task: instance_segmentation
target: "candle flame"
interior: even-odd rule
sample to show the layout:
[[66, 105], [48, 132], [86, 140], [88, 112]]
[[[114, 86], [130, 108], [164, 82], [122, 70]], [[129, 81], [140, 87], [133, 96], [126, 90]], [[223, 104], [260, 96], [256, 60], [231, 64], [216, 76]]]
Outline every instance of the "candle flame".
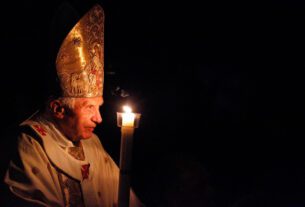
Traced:
[[132, 111], [131, 107], [125, 105], [124, 107], [123, 105], [123, 108], [124, 112], [129, 113], [133, 112]]

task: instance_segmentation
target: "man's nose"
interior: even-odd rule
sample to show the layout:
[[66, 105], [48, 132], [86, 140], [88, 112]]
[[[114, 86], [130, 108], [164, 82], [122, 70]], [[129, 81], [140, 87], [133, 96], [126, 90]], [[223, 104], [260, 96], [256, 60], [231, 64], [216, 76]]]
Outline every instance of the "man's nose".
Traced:
[[96, 123], [98, 123], [98, 124], [102, 122], [102, 119], [99, 109], [97, 109], [93, 117], [93, 121]]

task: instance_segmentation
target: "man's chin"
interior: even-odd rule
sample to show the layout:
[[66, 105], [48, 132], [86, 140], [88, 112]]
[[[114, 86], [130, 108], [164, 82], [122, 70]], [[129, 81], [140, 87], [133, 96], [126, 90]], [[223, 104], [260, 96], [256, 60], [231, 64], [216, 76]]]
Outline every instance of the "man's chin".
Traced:
[[93, 132], [89, 132], [91, 133], [87, 133], [81, 137], [83, 138], [81, 139], [88, 139], [92, 137], [93, 136]]

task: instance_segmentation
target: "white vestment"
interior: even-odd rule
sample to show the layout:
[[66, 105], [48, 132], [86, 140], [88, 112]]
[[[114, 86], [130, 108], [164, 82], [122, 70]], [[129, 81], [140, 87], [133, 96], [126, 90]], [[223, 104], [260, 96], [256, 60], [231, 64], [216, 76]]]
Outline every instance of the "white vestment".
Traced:
[[[76, 159], [68, 153], [68, 149], [74, 146], [50, 121], [40, 116], [35, 116], [20, 124], [24, 127], [30, 127], [28, 131], [32, 131], [34, 133], [27, 133], [26, 130], [20, 134], [18, 142], [18, 150], [17, 159], [11, 161], [5, 177], [5, 182], [9, 187], [11, 192], [23, 200], [43, 206], [73, 206], [69, 201], [73, 195], [66, 192], [62, 185], [62, 179], [67, 178], [76, 182], [80, 187], [82, 198], [82, 202], [75, 206], [80, 206], [93, 207], [97, 206], [104, 207], [113, 207], [117, 205], [118, 195], [118, 188], [119, 170], [116, 164], [104, 149], [98, 137], [94, 133], [91, 138], [81, 140], [81, 143], [85, 157], [83, 161]], [[138, 206], [141, 204], [131, 190], [130, 206]]]

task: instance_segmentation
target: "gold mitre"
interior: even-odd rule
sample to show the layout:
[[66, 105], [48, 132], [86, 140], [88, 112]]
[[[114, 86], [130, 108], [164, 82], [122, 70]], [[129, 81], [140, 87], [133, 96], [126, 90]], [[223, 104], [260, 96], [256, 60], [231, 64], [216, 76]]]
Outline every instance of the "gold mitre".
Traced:
[[95, 97], [103, 95], [104, 71], [104, 12], [101, 6], [95, 5], [79, 20], [65, 38], [58, 52], [56, 60], [56, 68], [59, 79], [63, 97]]

